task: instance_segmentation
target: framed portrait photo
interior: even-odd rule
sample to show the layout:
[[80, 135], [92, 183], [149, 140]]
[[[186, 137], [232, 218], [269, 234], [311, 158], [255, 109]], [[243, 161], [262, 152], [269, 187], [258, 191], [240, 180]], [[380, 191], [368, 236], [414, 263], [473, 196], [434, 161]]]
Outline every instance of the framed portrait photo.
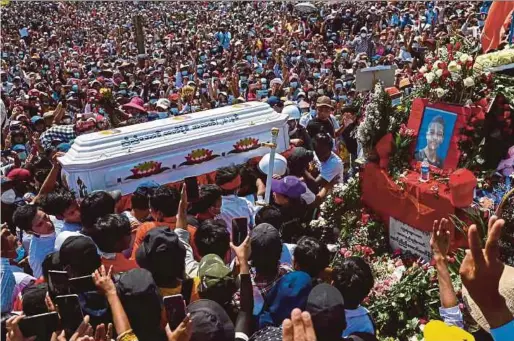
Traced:
[[467, 120], [471, 113], [471, 109], [467, 107], [442, 103], [430, 103], [425, 99], [415, 99], [412, 105], [407, 127], [416, 131], [418, 136], [413, 157], [413, 162], [421, 162], [426, 158], [430, 165], [446, 170], [457, 168], [461, 153], [458, 146], [461, 128], [465, 127]]
[[443, 168], [445, 160], [447, 156], [457, 117], [455, 113], [429, 107], [425, 107], [422, 121], [419, 129], [414, 158], [417, 161], [423, 161], [426, 159], [431, 165], [439, 168]]

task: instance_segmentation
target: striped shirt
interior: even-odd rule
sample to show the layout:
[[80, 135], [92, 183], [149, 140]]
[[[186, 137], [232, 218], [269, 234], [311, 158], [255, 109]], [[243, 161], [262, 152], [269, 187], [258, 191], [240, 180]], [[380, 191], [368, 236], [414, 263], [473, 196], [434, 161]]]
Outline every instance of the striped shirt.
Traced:
[[0, 273], [1, 293], [0, 292], [1, 306], [1, 313], [6, 313], [11, 311], [13, 302], [13, 295], [16, 285], [14, 274], [10, 268], [9, 259], [1, 257]]

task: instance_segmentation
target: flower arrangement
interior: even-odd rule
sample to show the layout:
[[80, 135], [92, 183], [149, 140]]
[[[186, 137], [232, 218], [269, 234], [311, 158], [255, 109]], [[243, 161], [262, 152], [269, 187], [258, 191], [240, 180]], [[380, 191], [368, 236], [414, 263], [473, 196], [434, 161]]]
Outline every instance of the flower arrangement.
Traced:
[[492, 79], [491, 75], [473, 69], [475, 61], [472, 55], [466, 53], [466, 47], [459, 41], [448, 44], [440, 48], [426, 59], [427, 66], [423, 66], [414, 77], [414, 84], [420, 89], [422, 97], [428, 98], [433, 102], [448, 102], [462, 105], [475, 102], [484, 96], [492, 87]]
[[360, 123], [356, 131], [356, 137], [365, 150], [371, 151], [379, 140], [390, 131], [394, 131], [397, 124], [397, 122], [391, 100], [389, 96], [380, 83], [377, 83], [372, 94], [369, 102], [365, 107], [364, 117]]
[[514, 63], [514, 49], [508, 46], [503, 50], [493, 52], [481, 55], [477, 57], [473, 66], [475, 72], [483, 72], [488, 70], [488, 69], [502, 66]]
[[403, 123], [399, 130], [395, 135], [393, 142], [393, 152], [390, 156], [388, 165], [388, 169], [389, 173], [394, 179], [400, 176], [405, 170], [409, 168], [410, 162], [412, 158], [414, 145], [416, 141], [417, 136], [414, 130], [407, 128]]

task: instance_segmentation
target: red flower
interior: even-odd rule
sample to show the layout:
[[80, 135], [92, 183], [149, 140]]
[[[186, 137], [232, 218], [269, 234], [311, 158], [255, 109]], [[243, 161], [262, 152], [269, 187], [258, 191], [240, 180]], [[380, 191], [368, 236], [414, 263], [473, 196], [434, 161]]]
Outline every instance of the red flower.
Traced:
[[398, 256], [402, 254], [402, 253], [401, 249], [396, 249], [395, 251], [394, 249], [393, 256]]
[[354, 249], [355, 252], [359, 252], [359, 254], [362, 250], [364, 248], [360, 245], [356, 245], [355, 244]]
[[507, 119], [511, 116], [511, 112], [507, 110], [508, 111], [504, 111], [503, 117], [506, 119]]
[[420, 318], [419, 321], [420, 325], [424, 325], [428, 323], [428, 320], [423, 318]]
[[455, 263], [456, 260], [455, 257], [448, 257], [448, 263], [451, 264]]
[[474, 131], [475, 129], [475, 127], [471, 125], [467, 125], [466, 128], [467, 131]]
[[361, 224], [363, 225], [367, 225], [369, 221], [370, 215], [368, 214], [363, 213], [361, 216]]
[[457, 52], [459, 50], [461, 46], [460, 42], [456, 42], [456, 45], [455, 43], [454, 47]]
[[447, 64], [444, 62], [439, 62], [438, 67], [443, 70], [446, 70], [447, 68]]
[[344, 202], [343, 198], [337, 197], [334, 199], [334, 203], [337, 205], [342, 205]]

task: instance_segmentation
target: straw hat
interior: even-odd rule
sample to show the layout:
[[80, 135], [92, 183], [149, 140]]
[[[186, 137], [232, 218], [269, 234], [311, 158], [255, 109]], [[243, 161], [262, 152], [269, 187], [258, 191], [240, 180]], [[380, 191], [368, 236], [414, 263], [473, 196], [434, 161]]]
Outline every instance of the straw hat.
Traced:
[[[514, 314], [514, 267], [509, 266], [505, 265], [503, 273], [500, 280], [499, 286], [499, 290], [500, 294], [504, 297], [508, 308]], [[463, 300], [470, 314], [473, 318], [480, 326], [480, 327], [489, 332], [490, 328], [488, 323], [486, 319], [483, 315], [480, 309], [470, 296], [466, 288], [463, 285], [462, 292]]]

